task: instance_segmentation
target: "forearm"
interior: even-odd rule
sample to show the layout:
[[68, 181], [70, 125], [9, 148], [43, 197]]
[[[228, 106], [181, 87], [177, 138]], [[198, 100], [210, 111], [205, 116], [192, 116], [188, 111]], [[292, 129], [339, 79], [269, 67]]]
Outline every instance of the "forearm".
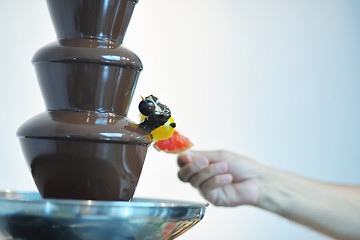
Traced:
[[264, 167], [259, 175], [260, 195], [259, 200], [257, 205], [262, 208], [273, 212], [292, 220], [339, 239], [360, 239], [360, 187], [355, 187], [334, 185], [318, 182], [273, 169]]

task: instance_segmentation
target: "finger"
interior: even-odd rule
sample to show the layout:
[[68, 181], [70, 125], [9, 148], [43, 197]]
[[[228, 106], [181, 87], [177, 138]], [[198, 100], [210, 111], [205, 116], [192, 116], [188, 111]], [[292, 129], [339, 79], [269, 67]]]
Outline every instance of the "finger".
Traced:
[[188, 153], [191, 156], [195, 156], [193, 157], [200, 156], [205, 157], [211, 162], [216, 162], [223, 161], [225, 157], [226, 153], [226, 151], [218, 150], [214, 151], [192, 151]]
[[226, 155], [226, 151], [219, 150], [217, 151], [199, 151], [189, 150], [185, 152], [180, 154], [178, 157], [178, 165], [181, 167], [188, 163], [189, 162], [195, 160], [193, 159], [202, 158], [206, 158], [211, 162], [218, 162], [224, 160], [224, 158]]
[[179, 168], [180, 167], [182, 167], [188, 163], [192, 161], [192, 158], [190, 154], [186, 152], [185, 153], [181, 153], [180, 156], [179, 154], [177, 160]]
[[191, 177], [201, 171], [209, 165], [209, 161], [205, 158], [204, 157], [200, 157], [200, 158], [195, 159], [179, 169], [178, 175], [179, 179], [185, 182], [188, 182]]
[[223, 162], [219, 162], [221, 163], [217, 163], [211, 164], [198, 173], [190, 177], [189, 182], [191, 183], [193, 187], [198, 188], [201, 184], [217, 175], [227, 172], [228, 168], [228, 167], [227, 163]]
[[205, 195], [206, 193], [211, 191], [217, 188], [222, 187], [231, 183], [233, 179], [233, 176], [230, 174], [226, 173], [224, 174], [216, 175], [216, 176], [206, 181], [202, 184], [200, 186], [200, 191]]

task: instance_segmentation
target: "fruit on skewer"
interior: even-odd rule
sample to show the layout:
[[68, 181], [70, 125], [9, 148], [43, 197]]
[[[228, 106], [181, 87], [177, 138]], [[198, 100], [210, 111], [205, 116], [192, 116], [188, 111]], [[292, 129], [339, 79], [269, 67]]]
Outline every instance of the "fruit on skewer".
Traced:
[[165, 105], [160, 103], [157, 97], [151, 95], [145, 98], [142, 97], [142, 100], [139, 104], [139, 110], [141, 114], [141, 122], [138, 126], [143, 129], [150, 134], [151, 140], [154, 144], [155, 148], [160, 151], [164, 151], [170, 153], [179, 153], [193, 146], [189, 139], [182, 135], [177, 131], [175, 131], [176, 124], [173, 118], [172, 118], [170, 109]]
[[152, 145], [159, 151], [163, 151], [169, 153], [180, 153], [192, 147], [193, 145], [191, 141], [186, 137], [180, 134], [179, 132], [175, 130], [171, 137], [167, 139], [163, 140], [159, 140]]
[[142, 98], [142, 100], [139, 104], [139, 110], [141, 114], [141, 122], [139, 126], [151, 135], [151, 140], [154, 141], [163, 140], [169, 138], [173, 133], [175, 129], [176, 125], [175, 121], [171, 116], [171, 112], [169, 108], [165, 105], [160, 103], [157, 97], [151, 95], [145, 98]]

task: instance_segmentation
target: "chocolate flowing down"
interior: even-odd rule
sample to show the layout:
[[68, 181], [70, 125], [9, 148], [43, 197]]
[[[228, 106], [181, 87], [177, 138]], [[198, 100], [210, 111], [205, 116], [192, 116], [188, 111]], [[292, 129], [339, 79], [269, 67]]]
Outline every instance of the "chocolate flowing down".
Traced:
[[147, 133], [126, 117], [135, 89], [142, 66], [140, 59], [132, 52], [121, 45], [135, 5], [137, 1], [133, 0], [46, 0], [58, 40], [47, 45], [37, 51], [32, 60], [46, 108], [45, 112], [39, 114], [25, 122], [17, 132], [24, 155], [38, 189], [44, 198], [85, 199], [98, 200], [131, 200], [140, 176], [149, 143]]

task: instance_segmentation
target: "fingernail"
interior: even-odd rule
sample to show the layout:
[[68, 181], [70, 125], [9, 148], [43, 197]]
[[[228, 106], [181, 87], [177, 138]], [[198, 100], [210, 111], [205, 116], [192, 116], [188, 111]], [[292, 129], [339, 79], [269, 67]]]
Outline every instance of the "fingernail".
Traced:
[[215, 164], [217, 165], [215, 166], [218, 172], [221, 173], [226, 171], [226, 165], [223, 163], [217, 163], [219, 164]]
[[233, 182], [232, 181], [232, 176], [228, 174], [223, 176], [223, 181], [225, 184]]

